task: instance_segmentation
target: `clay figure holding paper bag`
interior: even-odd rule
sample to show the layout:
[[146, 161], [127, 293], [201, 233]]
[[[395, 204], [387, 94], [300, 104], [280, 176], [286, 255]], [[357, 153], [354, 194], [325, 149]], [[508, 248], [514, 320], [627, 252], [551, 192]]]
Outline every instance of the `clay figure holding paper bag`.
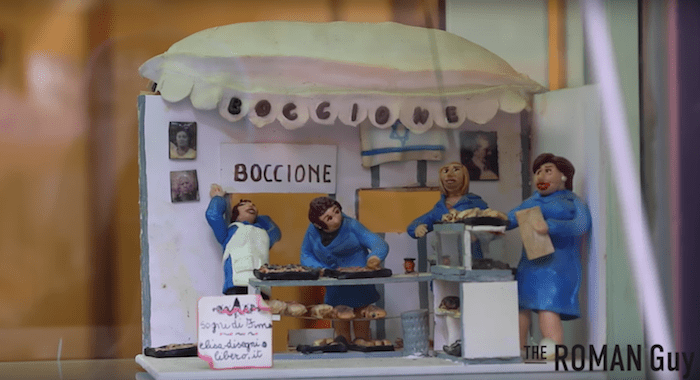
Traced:
[[223, 294], [248, 294], [248, 282], [250, 278], [254, 278], [253, 270], [269, 262], [269, 250], [281, 237], [281, 231], [268, 215], [258, 215], [257, 207], [249, 200], [241, 199], [232, 207], [230, 220], [227, 216], [227, 209], [226, 194], [220, 185], [212, 184], [210, 192], [211, 200], [206, 211], [206, 218], [217, 240], [223, 247], [223, 257], [224, 277]]
[[519, 227], [525, 248], [518, 265], [516, 277], [518, 284], [520, 340], [521, 346], [528, 345], [527, 341], [532, 311], [537, 312], [539, 317], [539, 325], [543, 338], [549, 338], [557, 344], [563, 344], [562, 321], [580, 318], [578, 295], [582, 277], [581, 253], [591, 226], [591, 216], [587, 206], [572, 190], [575, 169], [568, 159], [545, 152], [536, 158], [532, 167], [536, 189], [532, 196], [508, 213], [509, 223], [508, 229]]

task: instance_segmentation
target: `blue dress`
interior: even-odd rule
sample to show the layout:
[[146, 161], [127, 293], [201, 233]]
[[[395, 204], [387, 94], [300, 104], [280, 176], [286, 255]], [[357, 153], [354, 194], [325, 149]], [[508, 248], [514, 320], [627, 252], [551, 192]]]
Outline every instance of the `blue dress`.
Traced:
[[[220, 196], [214, 196], [211, 200], [205, 214], [207, 221], [211, 227], [217, 240], [225, 251], [228, 243], [238, 230], [238, 227], [232, 223], [230, 225], [226, 223], [223, 216], [226, 209], [226, 200]], [[281, 231], [269, 216], [262, 215], [258, 215], [253, 226], [260, 228], [266, 231], [269, 237], [269, 247], [271, 248], [275, 243], [281, 239]], [[237, 285], [233, 281], [233, 275], [231, 263], [231, 257], [229, 256], [224, 263], [224, 276], [223, 293]], [[251, 224], [247, 222], [241, 222], [244, 224]]]
[[549, 229], [549, 235], [555, 250], [552, 254], [533, 260], [529, 260], [524, 249], [517, 270], [516, 279], [518, 283], [519, 309], [546, 310], [558, 313], [563, 321], [580, 318], [580, 310], [578, 296], [582, 275], [581, 252], [591, 226], [591, 216], [587, 205], [570, 190], [561, 190], [543, 197], [537, 191], [520, 205], [508, 213], [510, 224], [508, 229], [517, 228], [518, 224], [515, 213], [520, 210], [539, 206]]
[[[380, 236], [370, 231], [358, 221], [343, 214], [343, 221], [336, 237], [326, 247], [322, 244], [320, 231], [311, 223], [307, 230], [301, 248], [300, 264], [305, 266], [335, 269], [342, 267], [366, 266], [368, 256], [376, 256], [383, 261], [388, 253], [389, 246]], [[379, 299], [379, 295], [374, 285], [357, 285], [353, 286], [326, 286], [325, 303], [333, 306], [344, 305], [355, 308], [368, 305], [375, 302]]]
[[[446, 205], [446, 197], [443, 193], [440, 199], [429, 212], [415, 219], [407, 228], [407, 232], [411, 237], [416, 238], [415, 234], [415, 230], [419, 225], [424, 224], [427, 226], [428, 232], [433, 231], [433, 226], [435, 222], [441, 221], [442, 216], [450, 211], [449, 210]], [[472, 193], [464, 194], [453, 207], [458, 211], [462, 211], [477, 207], [483, 210], [488, 208], [487, 203], [479, 196]], [[472, 257], [476, 259], [481, 259], [483, 256], [478, 240], [472, 244]]]

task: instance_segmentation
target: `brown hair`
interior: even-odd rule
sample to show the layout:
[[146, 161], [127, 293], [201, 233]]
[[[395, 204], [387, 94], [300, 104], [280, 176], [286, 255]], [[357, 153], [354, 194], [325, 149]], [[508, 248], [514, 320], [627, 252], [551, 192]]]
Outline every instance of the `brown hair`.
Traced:
[[239, 212], [238, 207], [243, 203], [248, 203], [248, 202], [252, 203], [252, 201], [247, 199], [240, 199], [239, 202], [234, 205], [233, 206], [231, 210], [231, 223], [236, 222], [239, 215]]
[[[462, 182], [462, 186], [459, 190], [462, 195], [468, 193], [469, 189], [470, 179], [469, 175], [468, 170], [464, 165], [458, 162], [451, 162], [441, 167], [438, 172], [439, 173], [446, 167], [454, 165], [458, 165], [461, 166], [464, 177]], [[447, 195], [447, 192], [441, 179], [439, 181], [439, 187], [442, 194]]]
[[569, 160], [565, 158], [560, 156], [556, 156], [551, 153], [542, 153], [535, 159], [533, 164], [532, 171], [534, 174], [543, 164], [550, 163], [554, 164], [557, 169], [564, 174], [567, 178], [565, 182], [565, 188], [570, 191], [574, 190], [573, 189], [573, 178], [575, 173], [575, 169], [573, 165]]
[[342, 213], [342, 208], [340, 204], [336, 200], [329, 197], [318, 197], [313, 199], [310, 203], [309, 211], [308, 216], [310, 222], [315, 225], [319, 226], [323, 229], [327, 229], [327, 224], [319, 219], [326, 211], [336, 205]]

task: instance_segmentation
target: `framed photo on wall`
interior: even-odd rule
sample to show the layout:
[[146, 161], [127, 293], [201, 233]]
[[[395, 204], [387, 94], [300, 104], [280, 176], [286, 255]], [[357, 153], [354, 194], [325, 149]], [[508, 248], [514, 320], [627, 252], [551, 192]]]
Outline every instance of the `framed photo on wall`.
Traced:
[[197, 174], [196, 170], [186, 170], [182, 171], [170, 171], [170, 178], [171, 202], [174, 203], [192, 201], [199, 201], [199, 194]]
[[461, 163], [467, 167], [471, 181], [495, 181], [499, 180], [497, 132], [475, 131], [460, 131], [460, 153]]
[[196, 152], [197, 122], [183, 122], [171, 121], [169, 124], [169, 158], [177, 160], [184, 159], [196, 159]]

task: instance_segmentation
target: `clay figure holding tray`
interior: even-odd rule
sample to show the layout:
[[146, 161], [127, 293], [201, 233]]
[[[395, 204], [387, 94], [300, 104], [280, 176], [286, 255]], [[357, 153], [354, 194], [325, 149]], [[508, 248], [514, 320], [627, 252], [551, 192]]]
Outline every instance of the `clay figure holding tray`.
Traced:
[[[439, 185], [441, 193], [440, 200], [434, 205], [433, 209], [417, 218], [407, 226], [407, 233], [414, 238], [420, 238], [432, 231], [435, 223], [448, 222], [453, 222], [470, 218], [473, 222], [485, 212], [490, 222], [504, 223], [505, 215], [496, 211], [488, 209], [487, 203], [479, 196], [469, 192], [470, 177], [467, 168], [459, 162], [453, 162], [439, 168]], [[471, 252], [473, 258], [479, 259], [484, 257], [478, 240], [473, 239]]]
[[[357, 267], [366, 267], [371, 270], [380, 270], [382, 261], [386, 258], [389, 248], [388, 244], [378, 235], [370, 231], [356, 220], [342, 213], [342, 206], [335, 200], [328, 197], [318, 197], [311, 201], [309, 209], [309, 217], [310, 223], [301, 246], [300, 263], [304, 266], [336, 270], [340, 268]], [[380, 297], [374, 285], [356, 285], [352, 286], [326, 286], [325, 303], [332, 306], [345, 305], [356, 309], [375, 303]], [[353, 321], [355, 337], [370, 340], [371, 334], [368, 321]], [[352, 341], [350, 331], [350, 321], [334, 321], [333, 325], [336, 331], [336, 335], [343, 335], [348, 341]]]
[[[544, 338], [548, 338], [561, 345], [563, 338], [562, 320], [570, 320], [580, 317], [578, 294], [582, 277], [581, 251], [591, 224], [590, 211], [584, 202], [572, 191], [573, 185], [574, 167], [568, 159], [545, 152], [536, 158], [532, 167], [536, 189], [532, 196], [508, 213], [509, 229], [518, 227], [532, 229], [542, 240], [551, 239], [553, 252], [548, 254], [542, 250], [530, 253], [526, 251], [530, 243], [526, 243], [517, 269], [516, 278], [518, 285], [520, 340], [521, 347], [526, 345], [532, 310], [539, 314], [539, 326]], [[520, 214], [521, 210], [526, 210], [538, 207], [540, 211], [534, 210], [534, 217]], [[520, 226], [521, 221], [527, 221], [527, 226]]]

